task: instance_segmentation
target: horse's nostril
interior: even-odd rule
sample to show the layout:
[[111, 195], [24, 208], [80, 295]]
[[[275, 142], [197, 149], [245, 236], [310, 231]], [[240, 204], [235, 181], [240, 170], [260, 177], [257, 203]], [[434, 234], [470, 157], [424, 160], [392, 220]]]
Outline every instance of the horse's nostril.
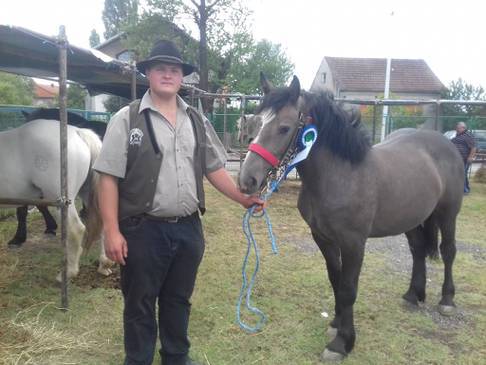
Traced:
[[257, 181], [255, 177], [250, 177], [249, 182], [249, 187], [252, 188], [256, 186], [257, 185]]

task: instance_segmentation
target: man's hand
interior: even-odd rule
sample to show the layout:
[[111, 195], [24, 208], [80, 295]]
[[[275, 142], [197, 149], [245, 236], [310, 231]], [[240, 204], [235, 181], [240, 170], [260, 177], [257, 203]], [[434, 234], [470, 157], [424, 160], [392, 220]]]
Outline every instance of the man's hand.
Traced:
[[242, 198], [241, 204], [244, 207], [248, 209], [254, 205], [257, 205], [255, 209], [255, 212], [259, 212], [263, 210], [263, 209], [267, 207], [267, 201], [262, 200], [262, 199], [257, 196], [249, 195], [244, 195], [243, 200]]
[[127, 242], [121, 233], [117, 230], [112, 232], [105, 232], [105, 241], [104, 239], [105, 250], [107, 257], [113, 261], [118, 263], [122, 265], [126, 265], [125, 258], [127, 258], [128, 252]]

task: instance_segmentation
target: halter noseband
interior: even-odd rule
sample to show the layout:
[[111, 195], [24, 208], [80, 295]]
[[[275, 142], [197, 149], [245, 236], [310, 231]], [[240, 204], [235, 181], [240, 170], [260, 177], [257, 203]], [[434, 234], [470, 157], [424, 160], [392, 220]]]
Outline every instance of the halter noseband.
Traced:
[[[275, 169], [279, 166], [281, 161], [272, 153], [262, 146], [256, 143], [251, 143], [248, 148], [248, 151], [251, 151], [257, 154], [261, 157]], [[300, 133], [306, 122], [309, 122], [310, 117], [306, 117], [303, 113], [299, 113], [299, 123], [298, 127], [285, 151], [284, 156], [288, 156], [289, 152], [295, 150], [297, 140]]]

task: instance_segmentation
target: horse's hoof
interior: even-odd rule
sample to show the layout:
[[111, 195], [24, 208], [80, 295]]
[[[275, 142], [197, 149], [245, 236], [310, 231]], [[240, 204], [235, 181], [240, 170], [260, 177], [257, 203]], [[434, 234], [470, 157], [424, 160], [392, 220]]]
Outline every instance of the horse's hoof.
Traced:
[[13, 243], [9, 242], [8, 244], [8, 248], [14, 250], [18, 249], [22, 247], [22, 243], [18, 243], [14, 242]]
[[335, 328], [331, 326], [329, 326], [327, 330], [327, 335], [331, 338], [335, 338], [337, 335], [337, 330], [338, 332], [337, 328]]
[[102, 275], [105, 276], [110, 276], [112, 274], [112, 270], [108, 268], [98, 268], [97, 272]]
[[44, 234], [49, 235], [56, 236], [56, 231], [54, 230], [48, 230], [46, 229], [44, 233]]
[[321, 355], [321, 360], [325, 362], [338, 362], [342, 361], [345, 357], [346, 356], [342, 354], [337, 352], [331, 351], [326, 348]]
[[455, 314], [456, 312], [456, 307], [448, 305], [440, 305], [439, 303], [438, 308], [438, 310], [441, 315], [446, 316], [451, 316]]

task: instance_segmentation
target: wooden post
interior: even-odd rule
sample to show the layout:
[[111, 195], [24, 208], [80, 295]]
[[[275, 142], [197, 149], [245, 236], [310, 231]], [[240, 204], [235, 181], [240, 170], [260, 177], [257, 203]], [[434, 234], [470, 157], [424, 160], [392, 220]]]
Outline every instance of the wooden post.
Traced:
[[132, 101], [136, 100], [137, 98], [137, 71], [135, 62], [133, 61], [131, 64], [131, 97]]
[[67, 131], [67, 44], [67, 40], [64, 26], [60, 26], [58, 43], [59, 51], [59, 99], [60, 121], [60, 148], [61, 152], [60, 156], [61, 164], [61, 199], [64, 204], [61, 207], [61, 243], [63, 250], [61, 293], [61, 309], [68, 310], [68, 290], [67, 267], [67, 242], [68, 220], [68, 206], [70, 202], [68, 200], [68, 188], [67, 183], [68, 175], [67, 152], [68, 148]]
[[[239, 131], [240, 137], [238, 142], [239, 142], [240, 149], [239, 153], [240, 161], [240, 171], [242, 166], [243, 160], [243, 146], [241, 141], [242, 127], [243, 120], [245, 113], [246, 104], [246, 100], [245, 96], [241, 96], [240, 107], [240, 122]], [[246, 129], [246, 125], [245, 123], [245, 127]]]
[[225, 96], [223, 99], [224, 106], [223, 125], [223, 144], [226, 151], [228, 151], [227, 131], [227, 100]]

